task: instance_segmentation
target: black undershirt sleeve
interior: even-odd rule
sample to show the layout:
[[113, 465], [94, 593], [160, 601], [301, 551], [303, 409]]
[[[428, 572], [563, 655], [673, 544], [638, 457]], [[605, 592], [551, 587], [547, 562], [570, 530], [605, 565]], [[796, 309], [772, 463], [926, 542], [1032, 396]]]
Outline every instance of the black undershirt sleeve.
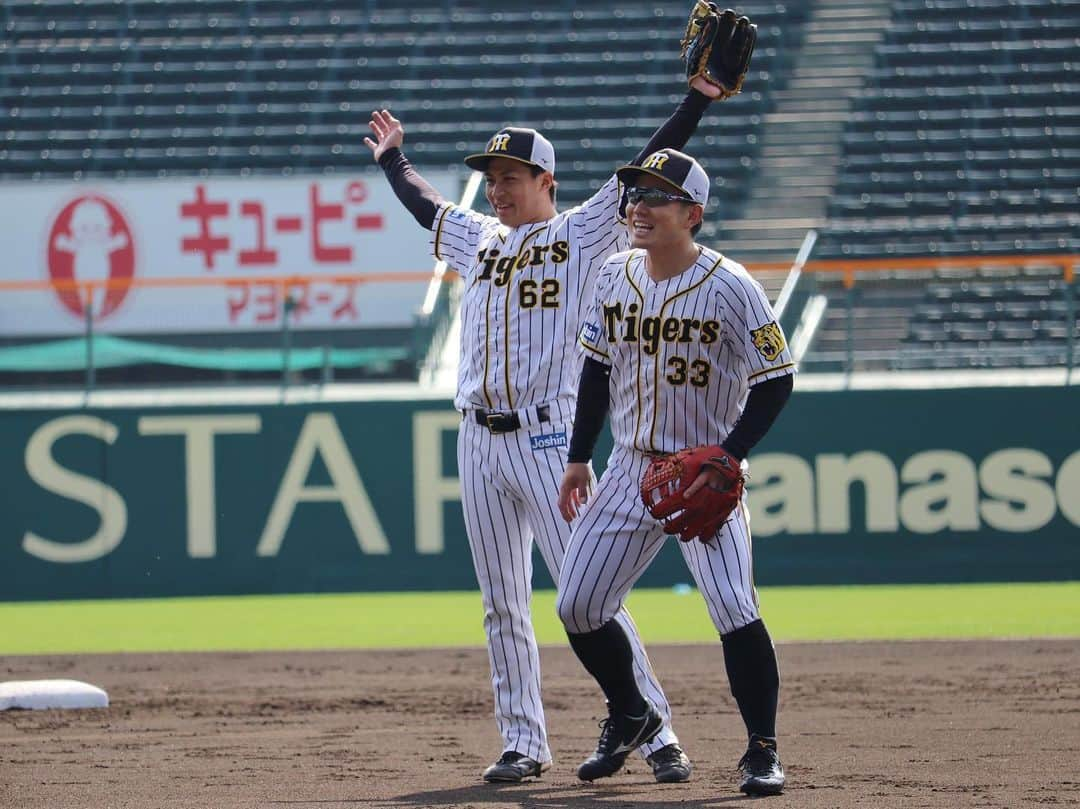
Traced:
[[428, 230], [432, 228], [438, 208], [447, 201], [442, 195], [423, 179], [399, 149], [391, 148], [384, 153], [378, 161], [397, 197], [410, 212], [421, 226]]
[[709, 97], [691, 88], [686, 96], [673, 113], [657, 130], [644, 148], [631, 163], [638, 165], [653, 152], [663, 148], [683, 149], [696, 129], [704, 113], [711, 101]]
[[568, 451], [568, 463], [584, 463], [591, 460], [594, 449], [609, 409], [610, 401], [610, 390], [609, 386], [610, 366], [586, 356], [579, 381], [574, 426]]
[[[568, 452], [568, 462], [586, 462], [590, 460], [609, 408], [610, 398], [609, 385], [610, 367], [592, 358], [585, 358], [579, 383], [575, 422]], [[788, 400], [793, 388], [793, 375], [786, 375], [753, 386], [742, 414], [722, 446], [738, 458], [743, 459], [768, 431]]]
[[750, 451], [767, 432], [790, 397], [793, 387], [793, 376], [789, 374], [762, 382], [751, 387], [743, 412], [727, 437], [722, 443], [722, 447], [740, 460], [744, 459]]

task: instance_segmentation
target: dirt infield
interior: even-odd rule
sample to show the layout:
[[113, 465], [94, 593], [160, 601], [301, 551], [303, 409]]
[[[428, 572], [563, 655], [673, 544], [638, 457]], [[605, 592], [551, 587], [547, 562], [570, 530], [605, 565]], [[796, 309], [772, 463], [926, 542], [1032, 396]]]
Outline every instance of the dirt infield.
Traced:
[[[486, 655], [481, 650], [149, 655], [7, 658], [0, 661], [0, 680], [70, 677], [105, 687], [113, 703], [105, 710], [0, 713], [0, 807], [26, 809], [186, 807], [478, 807], [720, 807], [748, 801], [736, 792], [733, 770], [744, 742], [717, 646], [656, 647], [651, 656], [676, 710], [676, 729], [697, 768], [690, 784], [657, 786], [643, 761], [633, 757], [624, 773], [593, 785], [576, 782], [574, 768], [595, 743], [602, 700], [566, 648], [543, 649], [545, 701], [556, 762], [541, 780], [512, 786], [484, 786], [478, 774], [501, 750], [492, 719]], [[772, 807], [1020, 807], [1080, 805], [1080, 641], [780, 645], [783, 682], [780, 749], [790, 778], [785, 796], [766, 799]]]

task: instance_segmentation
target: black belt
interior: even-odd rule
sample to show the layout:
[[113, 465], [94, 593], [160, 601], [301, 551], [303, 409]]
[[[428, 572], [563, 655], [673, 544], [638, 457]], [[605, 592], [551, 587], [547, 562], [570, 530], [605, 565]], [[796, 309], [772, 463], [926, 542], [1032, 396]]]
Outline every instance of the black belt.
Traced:
[[[475, 419], [478, 424], [487, 428], [494, 434], [510, 433], [522, 427], [518, 412], [503, 412], [478, 409], [475, 412]], [[549, 405], [540, 405], [535, 408], [537, 422], [550, 422]]]

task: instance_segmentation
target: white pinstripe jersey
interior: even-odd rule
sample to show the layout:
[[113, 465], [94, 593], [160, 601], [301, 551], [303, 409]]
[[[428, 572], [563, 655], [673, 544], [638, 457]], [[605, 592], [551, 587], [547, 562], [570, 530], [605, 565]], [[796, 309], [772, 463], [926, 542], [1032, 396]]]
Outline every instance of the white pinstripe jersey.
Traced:
[[582, 327], [580, 341], [589, 355], [611, 366], [611, 423], [615, 444], [642, 451], [673, 452], [689, 446], [722, 443], [741, 413], [751, 385], [795, 372], [794, 365], [778, 322], [761, 286], [739, 264], [701, 246], [698, 258], [691, 268], [677, 276], [657, 283], [647, 275], [645, 250], [633, 250], [612, 256], [602, 267], [596, 283], [593, 304]]
[[613, 176], [595, 195], [581, 205], [558, 214], [550, 220], [511, 228], [501, 225], [497, 219], [447, 203], [438, 209], [432, 228], [431, 252], [461, 274], [465, 287], [462, 303], [462, 352], [455, 405], [458, 409], [480, 408], [514, 410], [562, 399], [575, 400], [582, 358], [574, 338], [591, 299], [594, 280], [605, 258], [628, 245], [628, 234], [618, 218], [619, 184]]

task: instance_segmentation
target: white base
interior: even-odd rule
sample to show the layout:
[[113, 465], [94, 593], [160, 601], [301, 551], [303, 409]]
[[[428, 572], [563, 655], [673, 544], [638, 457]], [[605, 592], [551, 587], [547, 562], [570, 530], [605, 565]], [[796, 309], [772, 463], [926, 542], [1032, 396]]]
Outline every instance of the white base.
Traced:
[[36, 680], [0, 683], [0, 710], [17, 709], [35, 710], [73, 708], [106, 708], [110, 702], [105, 691], [89, 684], [73, 680]]

